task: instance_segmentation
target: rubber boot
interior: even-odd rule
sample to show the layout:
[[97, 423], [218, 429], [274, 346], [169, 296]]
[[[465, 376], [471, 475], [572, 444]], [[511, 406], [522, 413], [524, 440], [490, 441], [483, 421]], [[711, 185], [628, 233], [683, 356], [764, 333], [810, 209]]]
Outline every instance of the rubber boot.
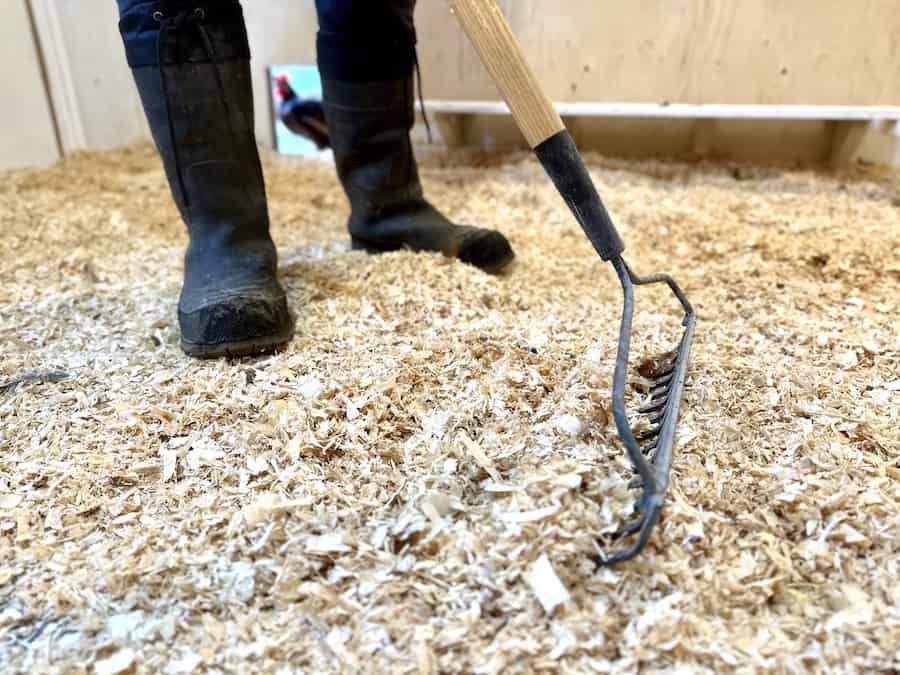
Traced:
[[348, 227], [353, 248], [375, 253], [403, 249], [441, 252], [489, 272], [498, 272], [515, 258], [513, 251], [505, 236], [496, 231], [452, 223], [424, 198], [409, 134], [414, 121], [414, 95], [412, 76], [403, 79], [371, 82], [352, 82], [323, 78], [323, 103], [339, 176], [351, 206]]
[[202, 358], [240, 356], [270, 350], [289, 341], [293, 334], [293, 320], [287, 308], [285, 293], [276, 276], [277, 255], [270, 233], [263, 175], [255, 142], [249, 54], [241, 9], [237, 2], [203, 3], [198, 7], [171, 2], [141, 3], [140, 12], [122, 18], [120, 25], [132, 70], [152, 134], [164, 165], [171, 192], [190, 233], [178, 310], [182, 349], [189, 355]]

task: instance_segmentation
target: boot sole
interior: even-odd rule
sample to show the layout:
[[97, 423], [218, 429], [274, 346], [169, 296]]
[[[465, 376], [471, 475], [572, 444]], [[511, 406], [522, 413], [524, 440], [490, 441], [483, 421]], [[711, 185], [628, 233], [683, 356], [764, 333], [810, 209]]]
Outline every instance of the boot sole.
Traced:
[[[351, 236], [351, 249], [364, 251], [370, 254], [379, 254], [401, 250], [403, 250], [402, 246], [389, 245], [373, 243], [355, 236]], [[500, 272], [514, 260], [515, 256], [514, 252], [511, 251], [492, 266], [483, 266], [471, 265], [489, 274], [495, 274]]]
[[269, 336], [262, 336], [246, 340], [213, 344], [206, 344], [192, 343], [182, 339], [180, 344], [183, 352], [190, 357], [201, 359], [235, 358], [259, 354], [274, 351], [290, 342], [294, 334], [293, 327], [289, 331]]

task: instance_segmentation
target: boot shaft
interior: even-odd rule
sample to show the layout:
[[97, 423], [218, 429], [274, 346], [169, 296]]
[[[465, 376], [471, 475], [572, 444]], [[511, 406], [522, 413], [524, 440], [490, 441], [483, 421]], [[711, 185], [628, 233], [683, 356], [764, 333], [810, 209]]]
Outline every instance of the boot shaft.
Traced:
[[171, 20], [183, 15], [185, 21], [191, 14], [201, 16], [214, 51], [220, 62], [250, 59], [250, 49], [242, 9], [238, 0], [119, 0], [120, 8], [119, 30], [122, 37], [129, 66], [133, 68], [140, 67], [191, 62], [196, 63], [208, 63], [212, 60], [198, 31], [181, 30], [171, 39], [164, 40], [160, 45], [158, 38], [161, 26], [160, 18]]
[[212, 3], [157, 2], [141, 3], [123, 14], [120, 24], [126, 52], [154, 141], [161, 157], [174, 199], [191, 235], [191, 246], [218, 247], [247, 240], [268, 239], [268, 217], [262, 171], [255, 141], [251, 76], [245, 26], [239, 3], [227, 1]]
[[[206, 163], [229, 163], [253, 208], [243, 209], [255, 214], [266, 207], [262, 171], [255, 142], [249, 62], [233, 60], [215, 65], [211, 63], [185, 63], [160, 67], [148, 66], [134, 68], [132, 72], [155, 144], [161, 157], [174, 200], [189, 228], [205, 214], [200, 202], [208, 201], [206, 192], [222, 192], [215, 183], [207, 184], [196, 179]], [[229, 219], [249, 215], [239, 212], [231, 214], [227, 212], [216, 215]], [[218, 88], [215, 67], [221, 76], [222, 88]], [[166, 92], [162, 88], [161, 77], [166, 78]]]
[[338, 174], [351, 205], [351, 223], [368, 221], [420, 206], [423, 200], [417, 167], [409, 134], [414, 122], [413, 77], [374, 82], [351, 82], [323, 79], [323, 102]]

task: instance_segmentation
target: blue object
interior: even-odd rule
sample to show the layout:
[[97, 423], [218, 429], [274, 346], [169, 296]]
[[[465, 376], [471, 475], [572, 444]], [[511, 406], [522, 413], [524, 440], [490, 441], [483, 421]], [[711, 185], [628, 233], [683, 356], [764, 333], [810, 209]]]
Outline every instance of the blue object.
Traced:
[[[282, 74], [287, 75], [291, 86], [301, 99], [312, 98], [318, 100], [322, 100], [322, 87], [318, 68], [314, 65], [274, 65], [269, 68], [270, 86], [270, 94], [273, 98], [272, 110], [277, 111], [280, 102], [277, 93], [276, 79]], [[314, 142], [289, 130], [275, 114], [275, 147], [280, 154], [316, 157], [328, 152], [318, 150]]]

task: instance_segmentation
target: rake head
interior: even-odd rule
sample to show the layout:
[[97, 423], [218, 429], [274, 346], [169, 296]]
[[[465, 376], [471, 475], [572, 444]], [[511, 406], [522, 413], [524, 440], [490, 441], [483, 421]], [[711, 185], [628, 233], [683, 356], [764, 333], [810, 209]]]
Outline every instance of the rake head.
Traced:
[[[619, 435], [638, 476], [631, 486], [642, 488], [642, 493], [635, 505], [637, 517], [614, 534], [613, 540], [637, 534], [634, 541], [623, 549], [599, 558], [597, 564], [608, 565], [630, 559], [639, 553], [646, 544], [657, 521], [667, 492], [679, 409], [688, 363], [695, 323], [694, 310], [678, 285], [668, 274], [658, 274], [641, 277], [635, 274], [620, 256], [610, 259], [623, 288], [624, 298], [612, 392], [613, 415]], [[634, 303], [634, 285], [666, 284], [679, 301], [684, 311], [682, 337], [670, 358], [654, 370], [651, 376], [648, 404], [637, 410], [640, 414], [648, 416], [650, 428], [635, 436], [625, 407], [625, 391], [629, 361]]]
[[[622, 286], [624, 299], [612, 392], [613, 413], [619, 435], [639, 478], [633, 485], [643, 489], [635, 507], [638, 516], [615, 534], [614, 539], [637, 534], [636, 540], [625, 548], [609, 555], [600, 555], [598, 564], [609, 565], [633, 558], [645, 546], [658, 519], [667, 491], [679, 408], [694, 330], [695, 314], [684, 293], [670, 276], [663, 274], [640, 277], [631, 270], [622, 257], [624, 245], [603, 204], [571, 136], [563, 129], [534, 148], [534, 152], [600, 257], [614, 266]], [[635, 285], [657, 284], [666, 284], [681, 304], [684, 311], [683, 325], [684, 331], [671, 362], [656, 370], [650, 393], [650, 403], [638, 411], [649, 416], [651, 427], [637, 437], [633, 432], [625, 406], [625, 391], [631, 340]]]

